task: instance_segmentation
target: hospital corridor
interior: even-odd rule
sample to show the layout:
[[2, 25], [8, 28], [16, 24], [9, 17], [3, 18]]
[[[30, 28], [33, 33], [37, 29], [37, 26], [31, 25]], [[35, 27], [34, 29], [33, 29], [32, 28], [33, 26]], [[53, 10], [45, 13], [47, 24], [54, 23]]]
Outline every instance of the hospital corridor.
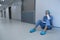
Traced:
[[60, 40], [60, 1], [58, 0], [0, 0], [0, 40]]
[[[29, 33], [29, 30], [35, 26], [36, 25], [31, 24], [18, 21], [14, 20], [16, 21], [12, 20], [0, 19], [0, 40], [38, 40], [36, 39], [41, 40], [59, 40], [60, 38], [60, 28], [55, 28], [51, 30], [48, 30], [46, 35], [41, 35], [39, 34], [40, 30], [39, 27], [35, 33]], [[38, 29], [39, 29], [39, 30], [38, 31]]]

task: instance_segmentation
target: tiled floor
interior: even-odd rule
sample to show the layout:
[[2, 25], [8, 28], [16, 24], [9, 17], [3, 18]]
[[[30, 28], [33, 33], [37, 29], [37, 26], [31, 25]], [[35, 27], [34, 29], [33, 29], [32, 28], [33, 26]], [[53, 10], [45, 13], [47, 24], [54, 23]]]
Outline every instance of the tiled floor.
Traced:
[[19, 21], [13, 20], [15, 21], [12, 20], [0, 19], [0, 40], [60, 40], [60, 28], [54, 28], [51, 30], [47, 31], [47, 34], [46, 35], [42, 35], [38, 34], [41, 32], [38, 30], [34, 33], [29, 33], [29, 30], [35, 26], [35, 25], [21, 22]]

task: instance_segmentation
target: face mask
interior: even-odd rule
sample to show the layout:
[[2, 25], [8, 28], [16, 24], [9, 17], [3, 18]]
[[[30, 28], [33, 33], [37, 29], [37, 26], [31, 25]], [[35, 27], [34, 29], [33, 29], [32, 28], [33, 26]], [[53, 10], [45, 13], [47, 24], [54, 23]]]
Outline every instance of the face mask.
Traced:
[[47, 13], [47, 17], [49, 21], [50, 19], [50, 17]]

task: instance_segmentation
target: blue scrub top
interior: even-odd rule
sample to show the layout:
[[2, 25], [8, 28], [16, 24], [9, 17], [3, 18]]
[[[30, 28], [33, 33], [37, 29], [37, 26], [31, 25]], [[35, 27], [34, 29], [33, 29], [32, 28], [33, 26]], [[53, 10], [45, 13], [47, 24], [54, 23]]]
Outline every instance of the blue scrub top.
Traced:
[[[50, 15], [50, 19], [49, 21], [47, 17], [48, 16], [44, 16], [43, 18], [43, 22], [44, 21], [48, 23], [46, 24], [53, 25], [53, 16]], [[48, 22], [46, 21], [48, 20]]]

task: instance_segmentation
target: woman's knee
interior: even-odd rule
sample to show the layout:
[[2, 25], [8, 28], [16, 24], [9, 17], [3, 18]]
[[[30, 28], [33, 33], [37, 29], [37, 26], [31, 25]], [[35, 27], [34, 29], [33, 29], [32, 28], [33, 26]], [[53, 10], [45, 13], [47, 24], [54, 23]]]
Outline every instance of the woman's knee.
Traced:
[[41, 23], [41, 20], [39, 20], [35, 23], [37, 24]]
[[36, 27], [38, 27], [39, 24], [40, 26], [41, 20], [38, 20], [36, 23]]
[[41, 22], [41, 20], [36, 21], [39, 22]]

